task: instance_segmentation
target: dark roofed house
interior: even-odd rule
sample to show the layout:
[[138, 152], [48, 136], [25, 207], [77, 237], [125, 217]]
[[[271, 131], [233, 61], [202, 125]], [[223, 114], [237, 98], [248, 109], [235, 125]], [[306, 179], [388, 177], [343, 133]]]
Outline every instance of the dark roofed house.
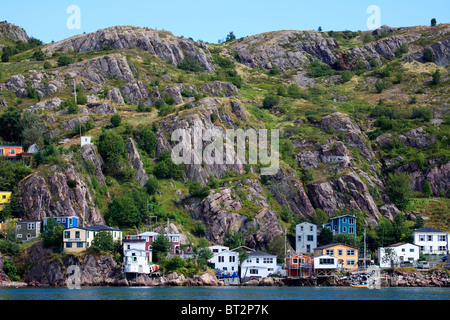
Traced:
[[75, 227], [69, 228], [64, 230], [63, 237], [63, 246], [64, 252], [81, 252], [85, 250], [90, 247], [96, 235], [100, 232], [107, 232], [111, 234], [113, 238], [113, 241], [117, 242], [122, 243], [122, 230], [103, 225], [93, 225], [85, 228], [79, 227]]

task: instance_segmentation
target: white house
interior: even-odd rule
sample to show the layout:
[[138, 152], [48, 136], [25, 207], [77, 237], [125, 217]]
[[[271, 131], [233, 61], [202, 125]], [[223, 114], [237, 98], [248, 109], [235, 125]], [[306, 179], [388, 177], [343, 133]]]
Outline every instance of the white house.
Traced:
[[89, 136], [81, 136], [81, 147], [82, 147], [87, 144], [91, 144], [91, 137]]
[[380, 267], [391, 267], [391, 260], [394, 264], [394, 266], [399, 266], [401, 262], [408, 261], [413, 263], [418, 261], [419, 257], [419, 246], [414, 244], [406, 243], [398, 243], [385, 247], [378, 247], [378, 255], [379, 263]]
[[448, 233], [437, 230], [430, 227], [424, 227], [413, 232], [414, 240], [414, 244], [420, 246], [420, 251], [424, 254], [447, 254], [449, 245]]
[[277, 274], [281, 272], [281, 266], [276, 265], [276, 256], [264, 252], [258, 251], [248, 252], [248, 258], [241, 263], [241, 278], [252, 277], [267, 277], [273, 274]]
[[218, 253], [217, 252], [214, 256], [215, 262], [215, 269], [221, 272], [222, 273], [228, 273], [232, 275], [234, 273], [238, 274], [239, 255], [237, 252], [227, 251], [222, 251]]
[[314, 257], [313, 263], [315, 271], [316, 270], [320, 270], [337, 269], [338, 267], [338, 260], [336, 257], [329, 255], [322, 255]]
[[217, 245], [207, 247], [213, 252], [213, 257], [210, 259], [208, 261], [213, 264], [215, 263], [215, 255], [218, 253], [225, 251], [229, 251], [229, 247], [225, 246]]
[[317, 246], [317, 225], [307, 222], [303, 222], [296, 225], [296, 253], [314, 253], [314, 250]]
[[144, 250], [136, 249], [125, 249], [124, 252], [124, 265], [126, 273], [133, 273], [150, 274], [152, 269], [149, 264], [148, 256]]

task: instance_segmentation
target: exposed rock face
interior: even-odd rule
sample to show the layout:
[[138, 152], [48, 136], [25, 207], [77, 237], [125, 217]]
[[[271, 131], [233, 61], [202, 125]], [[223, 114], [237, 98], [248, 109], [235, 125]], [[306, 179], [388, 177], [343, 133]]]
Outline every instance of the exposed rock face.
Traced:
[[434, 63], [439, 66], [447, 66], [450, 62], [450, 39], [445, 39], [447, 40], [437, 42], [429, 46], [422, 50], [417, 51], [402, 58], [402, 60], [407, 61], [415, 60], [423, 63], [427, 62], [423, 59], [425, 50], [430, 49], [433, 53], [434, 59]]
[[117, 88], [111, 88], [108, 92], [108, 99], [109, 99], [114, 102], [118, 104], [124, 104], [124, 100], [122, 95], [119, 89]]
[[25, 30], [13, 24], [9, 23], [6, 21], [1, 21], [0, 24], [0, 39], [11, 39], [15, 41], [27, 42], [29, 39], [29, 37]]
[[297, 178], [296, 174], [292, 170], [280, 167], [276, 175], [268, 176], [270, 184], [269, 188], [273, 195], [280, 205], [289, 209], [299, 217], [309, 217], [314, 209], [304, 189], [301, 181]]
[[430, 183], [433, 195], [436, 196], [440, 196], [442, 192], [447, 196], [449, 195], [450, 185], [450, 162], [427, 169], [425, 171], [421, 172], [417, 166], [416, 170], [409, 174], [412, 180], [411, 184], [411, 188], [416, 191], [423, 191], [423, 185], [426, 180]]
[[90, 118], [89, 116], [81, 116], [70, 120], [64, 121], [61, 124], [62, 128], [65, 130], [73, 130], [75, 127], [79, 122], [83, 123], [87, 122]]
[[128, 101], [130, 103], [137, 105], [140, 101], [144, 101], [148, 100], [150, 92], [149, 91], [146, 85], [140, 81], [132, 81], [134, 82], [129, 82], [124, 85], [121, 87], [121, 91], [123, 95]]
[[[84, 220], [86, 225], [99, 224], [104, 224], [104, 220], [99, 210], [93, 206], [94, 202], [87, 186], [83, 178], [69, 165], [67, 169], [62, 170], [55, 166], [49, 169], [50, 174], [45, 177], [39, 174], [34, 174], [26, 178], [20, 182], [21, 197], [19, 201], [23, 218], [30, 219], [35, 219], [47, 217], [60, 216], [68, 216], [72, 215], [82, 217], [84, 207]], [[70, 188], [68, 183], [71, 180], [75, 181], [75, 187]], [[39, 200], [42, 195], [42, 202]]]
[[125, 49], [136, 48], [146, 51], [159, 57], [164, 61], [169, 62], [176, 66], [183, 60], [185, 56], [198, 60], [201, 66], [208, 72], [214, 72], [214, 67], [208, 49], [200, 44], [195, 45], [194, 42], [184, 38], [178, 38], [166, 31], [159, 31], [146, 28], [142, 28], [130, 26], [115, 26], [90, 33], [76, 36], [46, 46], [43, 50], [52, 53], [58, 49], [69, 50], [75, 50], [79, 52], [86, 52], [96, 50], [100, 50], [105, 46], [109, 46], [114, 49], [125, 48]]
[[47, 100], [36, 103], [35, 105], [27, 109], [33, 110], [38, 109], [44, 110], [48, 110], [50, 111], [58, 109], [60, 107], [62, 100], [59, 98], [53, 98], [48, 100]]
[[309, 198], [314, 207], [322, 209], [330, 216], [337, 210], [345, 208], [358, 210], [362, 212], [366, 211], [368, 214], [366, 221], [375, 227], [379, 218], [379, 211], [365, 183], [353, 172], [351, 173], [340, 178], [318, 184], [312, 184], [308, 185], [308, 190]]
[[320, 32], [314, 31], [276, 31], [278, 32], [265, 33], [247, 37], [231, 46], [231, 50], [235, 51], [239, 62], [252, 68], [259, 67], [270, 69], [275, 65], [282, 70], [291, 67], [297, 67], [303, 64], [308, 64], [313, 60], [318, 60], [329, 65], [338, 67], [340, 64], [340, 57], [332, 51], [339, 47], [334, 38], [324, 38]]
[[216, 82], [206, 83], [200, 88], [204, 91], [210, 96], [219, 97], [223, 96], [228, 97], [237, 97], [239, 92], [238, 88], [234, 85], [230, 83], [226, 82], [214, 81]]
[[4, 259], [0, 251], [0, 283], [4, 281], [5, 282], [6, 282], [10, 281], [9, 277], [6, 274], [3, 269], [4, 263]]
[[19, 97], [23, 98], [27, 96], [27, 86], [25, 82], [25, 77], [21, 74], [17, 74], [19, 75], [14, 75], [9, 78], [6, 82], [6, 88], [11, 91], [15, 93], [17, 97]]
[[384, 25], [380, 27], [373, 31], [372, 30], [372, 35], [381, 36], [385, 34], [394, 32], [398, 29], [390, 27], [386, 25]]
[[92, 254], [87, 254], [83, 257], [63, 253], [62, 260], [55, 260], [51, 258], [52, 249], [43, 248], [41, 241], [26, 249], [27, 253], [27, 262], [31, 267], [25, 274], [24, 279], [29, 286], [67, 286], [67, 281], [72, 280], [71, 284], [75, 284], [74, 280], [67, 271], [70, 266], [75, 266], [80, 268], [80, 286], [87, 286], [127, 285], [126, 281], [120, 280], [120, 269], [118, 269], [116, 264], [111, 256], [101, 256], [97, 257]]
[[110, 78], [120, 80], [127, 82], [135, 80], [132, 72], [125, 56], [118, 54], [110, 54], [102, 57], [91, 59], [85, 62], [81, 62], [71, 65], [71, 70], [75, 69], [76, 73], [71, 73], [72, 76], [77, 75], [81, 76], [93, 82], [101, 84], [101, 83], [105, 82], [106, 78]]
[[104, 163], [101, 157], [97, 153], [94, 145], [92, 144], [86, 144], [81, 147], [81, 148], [79, 153], [83, 161], [87, 162], [88, 161], [92, 162], [94, 164], [95, 168], [95, 175], [97, 180], [101, 185], [105, 185], [106, 184], [104, 174], [103, 176]]
[[351, 156], [348, 150], [345, 145], [342, 141], [337, 141], [331, 138], [327, 142], [327, 144], [322, 145], [320, 144], [316, 144], [315, 147], [316, 150], [306, 150], [299, 152], [296, 156], [297, 161], [301, 164], [303, 168], [316, 168], [321, 163], [335, 164], [341, 169], [347, 168], [350, 164]]
[[432, 145], [436, 142], [436, 138], [435, 136], [425, 132], [423, 128], [424, 127], [418, 127], [420, 128], [413, 129], [405, 133], [405, 135], [399, 135], [399, 140], [404, 144], [410, 147], [421, 149], [428, 147]]
[[88, 112], [98, 114], [113, 114], [117, 113], [117, 112], [116, 108], [109, 103], [108, 102], [104, 102], [102, 103], [91, 103], [86, 106], [90, 109], [88, 109]]
[[206, 238], [216, 243], [222, 244], [228, 231], [238, 231], [244, 234], [250, 230], [254, 230], [245, 236], [246, 245], [253, 248], [261, 248], [268, 244], [276, 235], [282, 236], [283, 232], [275, 214], [268, 206], [265, 197], [257, 190], [262, 187], [255, 181], [252, 185], [256, 183], [256, 187], [249, 187], [248, 189], [251, 196], [245, 200], [251, 201], [261, 208], [251, 220], [245, 215], [239, 213], [243, 206], [240, 198], [234, 196], [229, 188], [222, 188], [217, 191], [210, 192], [210, 195], [201, 201], [193, 197], [187, 201], [183, 201], [185, 209], [191, 214], [194, 219], [201, 220], [206, 226]]
[[148, 180], [148, 177], [143, 166], [143, 164], [140, 158], [139, 153], [132, 139], [133, 138], [129, 138], [127, 143], [126, 146], [126, 150], [128, 158], [133, 168], [136, 170], [135, 179], [139, 184], [140, 186], [144, 186]]

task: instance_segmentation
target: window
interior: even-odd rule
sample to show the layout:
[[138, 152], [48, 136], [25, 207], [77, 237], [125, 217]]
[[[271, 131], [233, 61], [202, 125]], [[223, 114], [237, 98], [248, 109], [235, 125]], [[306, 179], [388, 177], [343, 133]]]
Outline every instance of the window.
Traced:
[[300, 231], [303, 231], [303, 226], [301, 226], [300, 229]]
[[83, 242], [77, 242], [77, 248], [83, 248]]
[[250, 269], [250, 274], [258, 274], [258, 269]]
[[223, 267], [223, 270], [226, 271], [227, 271], [227, 267]]
[[432, 235], [428, 235], [428, 241], [432, 241], [432, 237], [434, 237]]
[[353, 234], [354, 232], [354, 227], [349, 227], [349, 233]]
[[338, 254], [339, 256], [343, 255], [343, 250], [342, 249], [338, 249]]
[[349, 224], [354, 224], [354, 218], [349, 218]]
[[229, 262], [235, 262], [235, 256], [229, 256]]
[[178, 242], [179, 241], [179, 237], [177, 235], [176, 237], [172, 237], [172, 242]]
[[410, 248], [410, 252], [414, 252], [415, 251], [414, 248]]
[[307, 241], [314, 241], [314, 236], [312, 235], [308, 235], [307, 237]]
[[334, 255], [334, 249], [327, 249], [325, 254], [328, 255]]
[[22, 234], [17, 234], [17, 238], [22, 238]]
[[15, 149], [10, 149], [10, 153], [11, 155], [15, 155]]
[[72, 248], [72, 242], [66, 242], [66, 248]]
[[19, 230], [21, 230], [21, 226], [19, 223], [17, 226], [16, 224], [16, 229]]
[[75, 233], [75, 238], [79, 239], [80, 237], [80, 233], [81, 232], [77, 231]]
[[259, 258], [256, 258], [256, 263], [259, 264]]
[[298, 237], [298, 241], [301, 241], [301, 238], [303, 237], [299, 236]]
[[264, 264], [268, 264], [273, 263], [273, 258], [263, 258], [263, 262]]
[[0, 156], [4, 156], [4, 149], [0, 149]]
[[310, 230], [312, 233], [313, 230], [313, 226], [310, 226]]
[[446, 241], [446, 235], [439, 235], [438, 237], [438, 241]]
[[274, 268], [267, 268], [267, 271], [274, 271]]
[[419, 241], [425, 241], [425, 235], [419, 235]]
[[27, 225], [27, 229], [30, 230], [34, 230], [35, 228], [35, 224], [33, 223], [28, 223]]
[[65, 231], [64, 234], [64, 238], [66, 239], [70, 238], [70, 231]]
[[420, 250], [423, 251], [425, 250], [425, 247], [424, 246], [420, 246]]
[[441, 251], [446, 251], [446, 246], [438, 246], [438, 250]]
[[293, 264], [297, 264], [298, 263], [298, 259], [297, 258], [293, 258]]
[[66, 222], [66, 218], [62, 218], [62, 222], [65, 223]]
[[347, 256], [354, 256], [355, 254], [355, 250], [351, 249], [347, 249]]
[[347, 221], [347, 219], [345, 218], [343, 218], [343, 223], [346, 223]]
[[355, 265], [355, 260], [347, 260], [346, 263], [348, 266], [352, 266]]
[[328, 258], [320, 258], [319, 260], [319, 264], [324, 265], [333, 265], [334, 263], [334, 259]]
[[218, 253], [220, 251], [217, 249], [213, 249], [213, 251], [212, 249], [213, 253]]
[[347, 228], [345, 227], [343, 227], [343, 232], [346, 233], [347, 232]]
[[401, 251], [404, 252], [405, 252], [405, 248], [402, 248]]
[[4, 195], [3, 194], [2, 199], [6, 199], [6, 196]]
[[218, 262], [222, 262], [223, 264], [224, 260], [224, 256], [219, 256], [218, 258]]

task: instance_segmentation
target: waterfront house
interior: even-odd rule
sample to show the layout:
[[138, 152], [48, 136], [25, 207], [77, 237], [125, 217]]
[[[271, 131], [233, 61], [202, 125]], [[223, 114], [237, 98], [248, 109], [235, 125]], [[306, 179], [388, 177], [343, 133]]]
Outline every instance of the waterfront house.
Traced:
[[76, 216], [62, 216], [58, 217], [46, 217], [43, 219], [44, 229], [48, 222], [48, 219], [55, 219], [57, 223], [59, 223], [64, 226], [65, 229], [76, 227], [78, 227], [79, 222], [79, 218]]
[[353, 270], [358, 267], [358, 249], [355, 247], [339, 243], [333, 243], [335, 244], [330, 244], [319, 247], [314, 250], [314, 257], [318, 257], [324, 255], [335, 257], [337, 260], [337, 268], [342, 269]]
[[238, 277], [239, 253], [226, 250], [214, 254], [215, 264], [215, 269], [218, 270], [218, 276]]
[[0, 145], [0, 157], [13, 158], [18, 158], [23, 152], [23, 147], [21, 146], [12, 146]]
[[41, 225], [41, 221], [37, 220], [21, 220], [16, 222], [16, 238], [19, 242], [23, 243], [28, 242], [39, 237], [40, 233]]
[[295, 277], [304, 276], [309, 276], [311, 275], [312, 261], [311, 257], [301, 254], [296, 254], [298, 255], [291, 256], [286, 258], [286, 268], [288, 271], [288, 275], [291, 276]]
[[208, 260], [208, 262], [214, 264], [215, 262], [215, 255], [223, 251], [229, 251], [229, 247], [220, 245], [214, 245], [207, 247], [213, 252], [213, 256], [212, 258]]
[[91, 144], [91, 137], [89, 136], [82, 136], [80, 137], [81, 141], [81, 147], [82, 147], [87, 144]]
[[331, 230], [333, 234], [345, 234], [356, 235], [356, 216], [348, 215], [343, 215], [336, 217], [332, 218], [331, 217], [329, 222], [321, 226], [324, 228], [327, 228]]
[[281, 271], [281, 267], [276, 264], [277, 257], [271, 254], [259, 251], [247, 252], [248, 258], [241, 263], [241, 279], [249, 277], [267, 277], [274, 274], [279, 274]]
[[313, 253], [315, 248], [317, 247], [317, 225], [307, 222], [303, 222], [296, 225], [296, 253]]
[[423, 228], [413, 231], [413, 243], [420, 247], [421, 253], [426, 254], [443, 255], [447, 254], [449, 246], [449, 240], [448, 233], [440, 231], [436, 229], [429, 227], [423, 227]]
[[338, 270], [338, 260], [336, 257], [329, 255], [323, 254], [325, 255], [319, 255], [314, 257], [313, 260], [313, 264], [314, 274], [319, 275], [317, 276], [324, 275], [329, 275], [333, 273], [337, 268]]
[[[148, 231], [150, 232], [145, 232], [134, 235], [127, 235], [124, 240], [124, 248], [130, 249], [134, 248], [144, 250], [146, 255], [151, 263], [152, 259], [152, 244], [154, 240], [160, 233]], [[180, 245], [180, 234], [163, 234], [168, 237], [171, 244], [171, 248], [169, 254], [170, 255], [183, 254]]]
[[137, 249], [125, 249], [123, 258], [124, 268], [125, 273], [149, 274], [150, 274], [152, 270], [149, 264], [148, 257], [145, 250]]
[[117, 242], [122, 243], [122, 231], [108, 226], [102, 225], [96, 225], [88, 227], [75, 227], [69, 228], [64, 230], [63, 235], [63, 248], [64, 252], [80, 252], [84, 251], [90, 247], [96, 235], [100, 232], [107, 232], [112, 235], [113, 241]]
[[414, 263], [418, 261], [419, 257], [419, 246], [414, 244], [406, 243], [398, 243], [385, 247], [378, 247], [378, 258], [380, 267], [391, 267], [392, 265], [399, 266], [402, 262], [407, 261]]

